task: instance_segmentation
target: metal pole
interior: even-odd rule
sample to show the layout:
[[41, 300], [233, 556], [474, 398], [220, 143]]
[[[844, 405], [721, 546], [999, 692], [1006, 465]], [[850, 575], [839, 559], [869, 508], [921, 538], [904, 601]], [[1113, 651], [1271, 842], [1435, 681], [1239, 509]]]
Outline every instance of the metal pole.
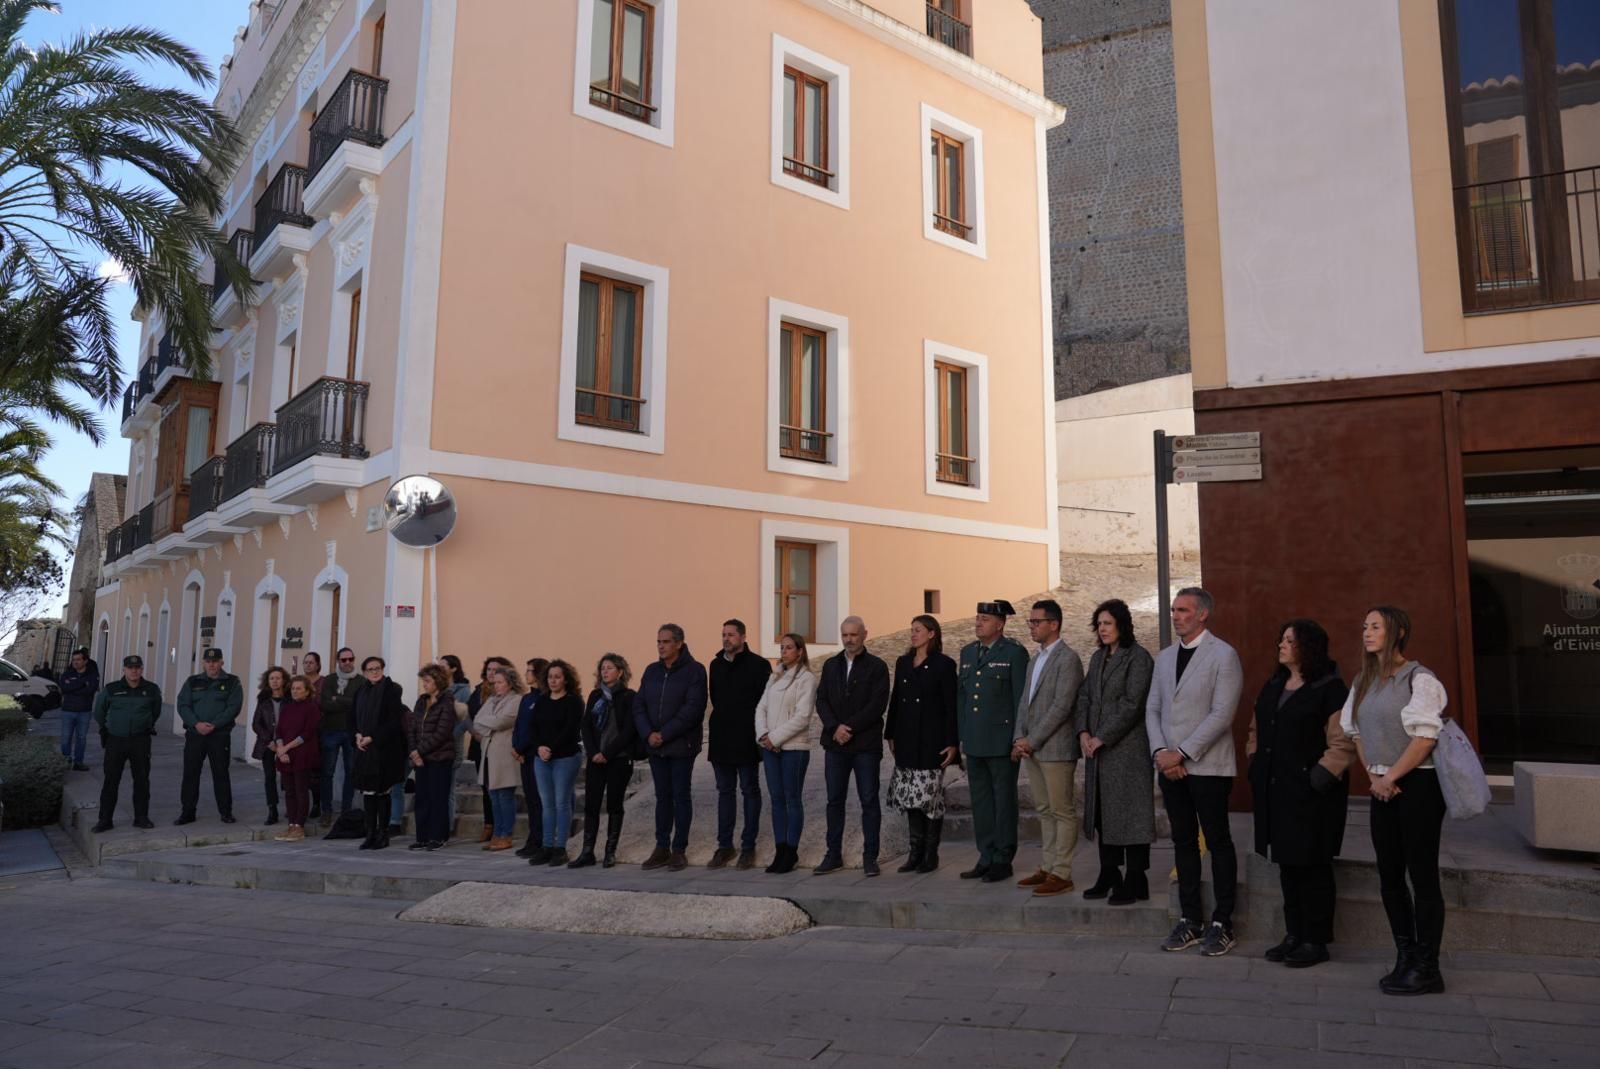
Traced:
[[1160, 648], [1165, 649], [1171, 642], [1170, 596], [1171, 598], [1167, 484], [1170, 478], [1168, 441], [1164, 430], [1155, 430], [1154, 435], [1155, 479], [1155, 516], [1158, 577], [1158, 606]]

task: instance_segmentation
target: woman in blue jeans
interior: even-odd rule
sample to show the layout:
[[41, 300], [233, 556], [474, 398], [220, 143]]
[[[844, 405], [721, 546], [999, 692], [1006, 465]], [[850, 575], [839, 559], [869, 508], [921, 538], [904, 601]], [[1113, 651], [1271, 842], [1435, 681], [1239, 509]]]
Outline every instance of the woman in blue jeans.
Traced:
[[565, 866], [569, 861], [566, 845], [571, 829], [575, 782], [582, 765], [581, 726], [584, 709], [579, 678], [569, 663], [556, 658], [546, 666], [544, 694], [534, 707], [532, 715], [532, 740], [535, 761], [534, 773], [541, 805], [544, 863], [551, 867]]
[[816, 707], [816, 678], [811, 671], [804, 638], [791, 632], [781, 637], [780, 663], [768, 682], [755, 714], [755, 731], [762, 755], [768, 790], [776, 848], [774, 861], [764, 870], [769, 873], [790, 873], [796, 866], [804, 819], [802, 792], [810, 757], [811, 723]]

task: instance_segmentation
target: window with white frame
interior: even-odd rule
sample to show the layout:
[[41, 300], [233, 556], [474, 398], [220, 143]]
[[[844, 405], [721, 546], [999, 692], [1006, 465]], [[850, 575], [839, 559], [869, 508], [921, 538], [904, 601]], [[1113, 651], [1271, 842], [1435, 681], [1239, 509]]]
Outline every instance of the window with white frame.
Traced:
[[575, 66], [574, 113], [666, 146], [673, 144], [677, 14], [678, 0], [578, 0], [578, 35]]
[[925, 487], [928, 494], [979, 501], [989, 501], [989, 459], [988, 368], [986, 356], [928, 340], [925, 344]]
[[850, 132], [849, 127], [849, 67], [780, 36], [774, 34], [772, 66], [772, 151], [771, 179], [774, 184], [846, 209], [849, 205]]
[[770, 299], [768, 323], [768, 470], [840, 481], [849, 478], [850, 415], [849, 366], [849, 323], [845, 317], [786, 301]]
[[924, 234], [928, 239], [980, 257], [986, 257], [986, 229], [984, 189], [983, 138], [981, 130], [924, 103], [921, 109], [923, 156]]
[[838, 651], [839, 625], [849, 613], [849, 528], [774, 520], [762, 520], [760, 545], [762, 594], [760, 646], [767, 656], [777, 656], [781, 636], [792, 631], [805, 637], [813, 657]]
[[559, 391], [558, 438], [656, 453], [664, 452], [666, 386], [668, 269], [570, 244], [566, 250]]

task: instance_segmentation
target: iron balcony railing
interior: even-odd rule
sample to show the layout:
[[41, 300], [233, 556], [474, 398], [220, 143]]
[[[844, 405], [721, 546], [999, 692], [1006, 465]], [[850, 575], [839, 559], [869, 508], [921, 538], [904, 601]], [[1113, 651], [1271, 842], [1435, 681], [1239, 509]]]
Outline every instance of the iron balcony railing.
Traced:
[[[232, 252], [236, 260], [247, 268], [254, 250], [254, 236], [252, 231], [245, 229], [234, 230], [228, 242], [228, 246]], [[215, 267], [213, 290], [213, 303], [220, 301], [231, 285], [221, 263]]]
[[150, 369], [149, 389], [153, 390], [162, 373], [173, 368], [182, 369], [183, 364], [181, 352], [171, 331], [166, 331], [158, 343], [157, 354], [146, 364]]
[[303, 192], [307, 177], [306, 168], [285, 162], [255, 205], [253, 232], [256, 247], [264, 246], [275, 227], [285, 223], [305, 228], [313, 227], [314, 221], [303, 209]]
[[130, 531], [125, 537], [125, 544], [129, 553], [150, 544], [153, 527], [154, 501], [142, 507], [132, 519]]
[[131, 417], [142, 397], [140, 386], [139, 377], [135, 376], [124, 389], [122, 404], [122, 420], [125, 424]]
[[107, 535], [104, 562], [109, 564], [121, 558], [126, 552], [124, 545], [125, 529], [129, 521], [125, 521], [110, 530]]
[[936, 478], [938, 482], [970, 486], [972, 482], [973, 466], [976, 462], [976, 458], [957, 454], [938, 452], [936, 456]]
[[971, 25], [930, 3], [926, 6], [926, 24], [928, 36], [963, 54], [970, 56], [972, 52]]
[[364, 441], [365, 414], [369, 388], [368, 383], [324, 376], [277, 410], [277, 431], [272, 471], [281, 472], [313, 456], [364, 459], [368, 454]]
[[383, 124], [388, 80], [351, 69], [311, 125], [307, 180], [313, 179], [344, 141], [356, 141], [372, 147], [381, 147], [384, 143]]
[[824, 430], [786, 425], [780, 425], [780, 455], [785, 457], [826, 463], [828, 459], [829, 440], [833, 437], [832, 433]]
[[225, 456], [212, 456], [190, 474], [188, 519], [192, 520], [214, 510], [223, 500], [223, 485]]
[[1464, 305], [1470, 313], [1600, 301], [1600, 167], [1587, 167], [1542, 175], [1476, 183], [1454, 189]]
[[123, 423], [129, 420], [143, 401], [150, 397], [162, 372], [170, 368], [183, 366], [181, 354], [169, 330], [158, 342], [156, 354], [146, 360], [124, 390], [122, 406]]
[[263, 487], [273, 471], [273, 455], [276, 427], [273, 423], [258, 423], [228, 445], [225, 453], [221, 501], [228, 501], [249, 489]]

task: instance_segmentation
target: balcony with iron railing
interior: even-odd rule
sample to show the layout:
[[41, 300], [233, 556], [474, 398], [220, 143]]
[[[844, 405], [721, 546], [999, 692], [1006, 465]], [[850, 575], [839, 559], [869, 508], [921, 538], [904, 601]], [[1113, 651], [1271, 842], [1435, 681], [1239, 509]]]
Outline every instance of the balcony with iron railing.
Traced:
[[[248, 265], [254, 249], [254, 233], [247, 229], [237, 229], [230, 237], [227, 244], [235, 258], [241, 264]], [[232, 291], [232, 285], [222, 264], [218, 263], [214, 269], [213, 292], [213, 305], [217, 304]]]
[[124, 544], [125, 529], [127, 520], [111, 529], [107, 534], [104, 563], [109, 565], [120, 559], [127, 551]]
[[273, 470], [273, 455], [276, 430], [275, 424], [262, 422], [252, 427], [228, 445], [224, 457], [221, 502], [228, 502], [251, 489], [264, 487]]
[[190, 488], [187, 520], [191, 521], [213, 512], [223, 500], [224, 456], [218, 455], [208, 459], [192, 472], [189, 480]]
[[824, 430], [784, 425], [779, 426], [779, 450], [782, 457], [824, 463], [828, 462], [828, 451], [832, 433]]
[[255, 205], [252, 230], [253, 244], [250, 266], [252, 275], [264, 281], [275, 281], [285, 276], [292, 268], [295, 257], [309, 251], [314, 220], [306, 209], [304, 197], [307, 175], [305, 167], [285, 162]]
[[972, 486], [973, 466], [976, 462], [976, 458], [957, 454], [938, 452], [936, 456], [936, 465], [935, 474], [937, 482], [962, 486]]
[[156, 353], [144, 361], [138, 372], [125, 387], [122, 403], [122, 423], [124, 431], [136, 431], [153, 422], [157, 412], [145, 402], [154, 400], [163, 372], [176, 369], [180, 374], [184, 368], [182, 355], [171, 332], [167, 331], [158, 342]]
[[311, 124], [308, 164], [308, 179], [315, 179], [343, 142], [352, 141], [378, 149], [384, 144], [383, 124], [388, 80], [351, 69]]
[[1464, 308], [1471, 314], [1600, 301], [1600, 167], [1586, 167], [1548, 174], [1464, 185], [1454, 190]]
[[272, 468], [273, 474], [280, 474], [314, 456], [364, 460], [368, 454], [364, 439], [366, 406], [369, 390], [368, 383], [323, 376], [277, 410], [277, 429]]
[[950, 12], [932, 3], [926, 5], [926, 29], [928, 36], [957, 51], [968, 56], [972, 55], [971, 25]]
[[127, 554], [131, 555], [140, 549], [150, 545], [153, 527], [154, 503], [151, 502], [139, 510], [130, 520], [124, 536], [124, 544]]

